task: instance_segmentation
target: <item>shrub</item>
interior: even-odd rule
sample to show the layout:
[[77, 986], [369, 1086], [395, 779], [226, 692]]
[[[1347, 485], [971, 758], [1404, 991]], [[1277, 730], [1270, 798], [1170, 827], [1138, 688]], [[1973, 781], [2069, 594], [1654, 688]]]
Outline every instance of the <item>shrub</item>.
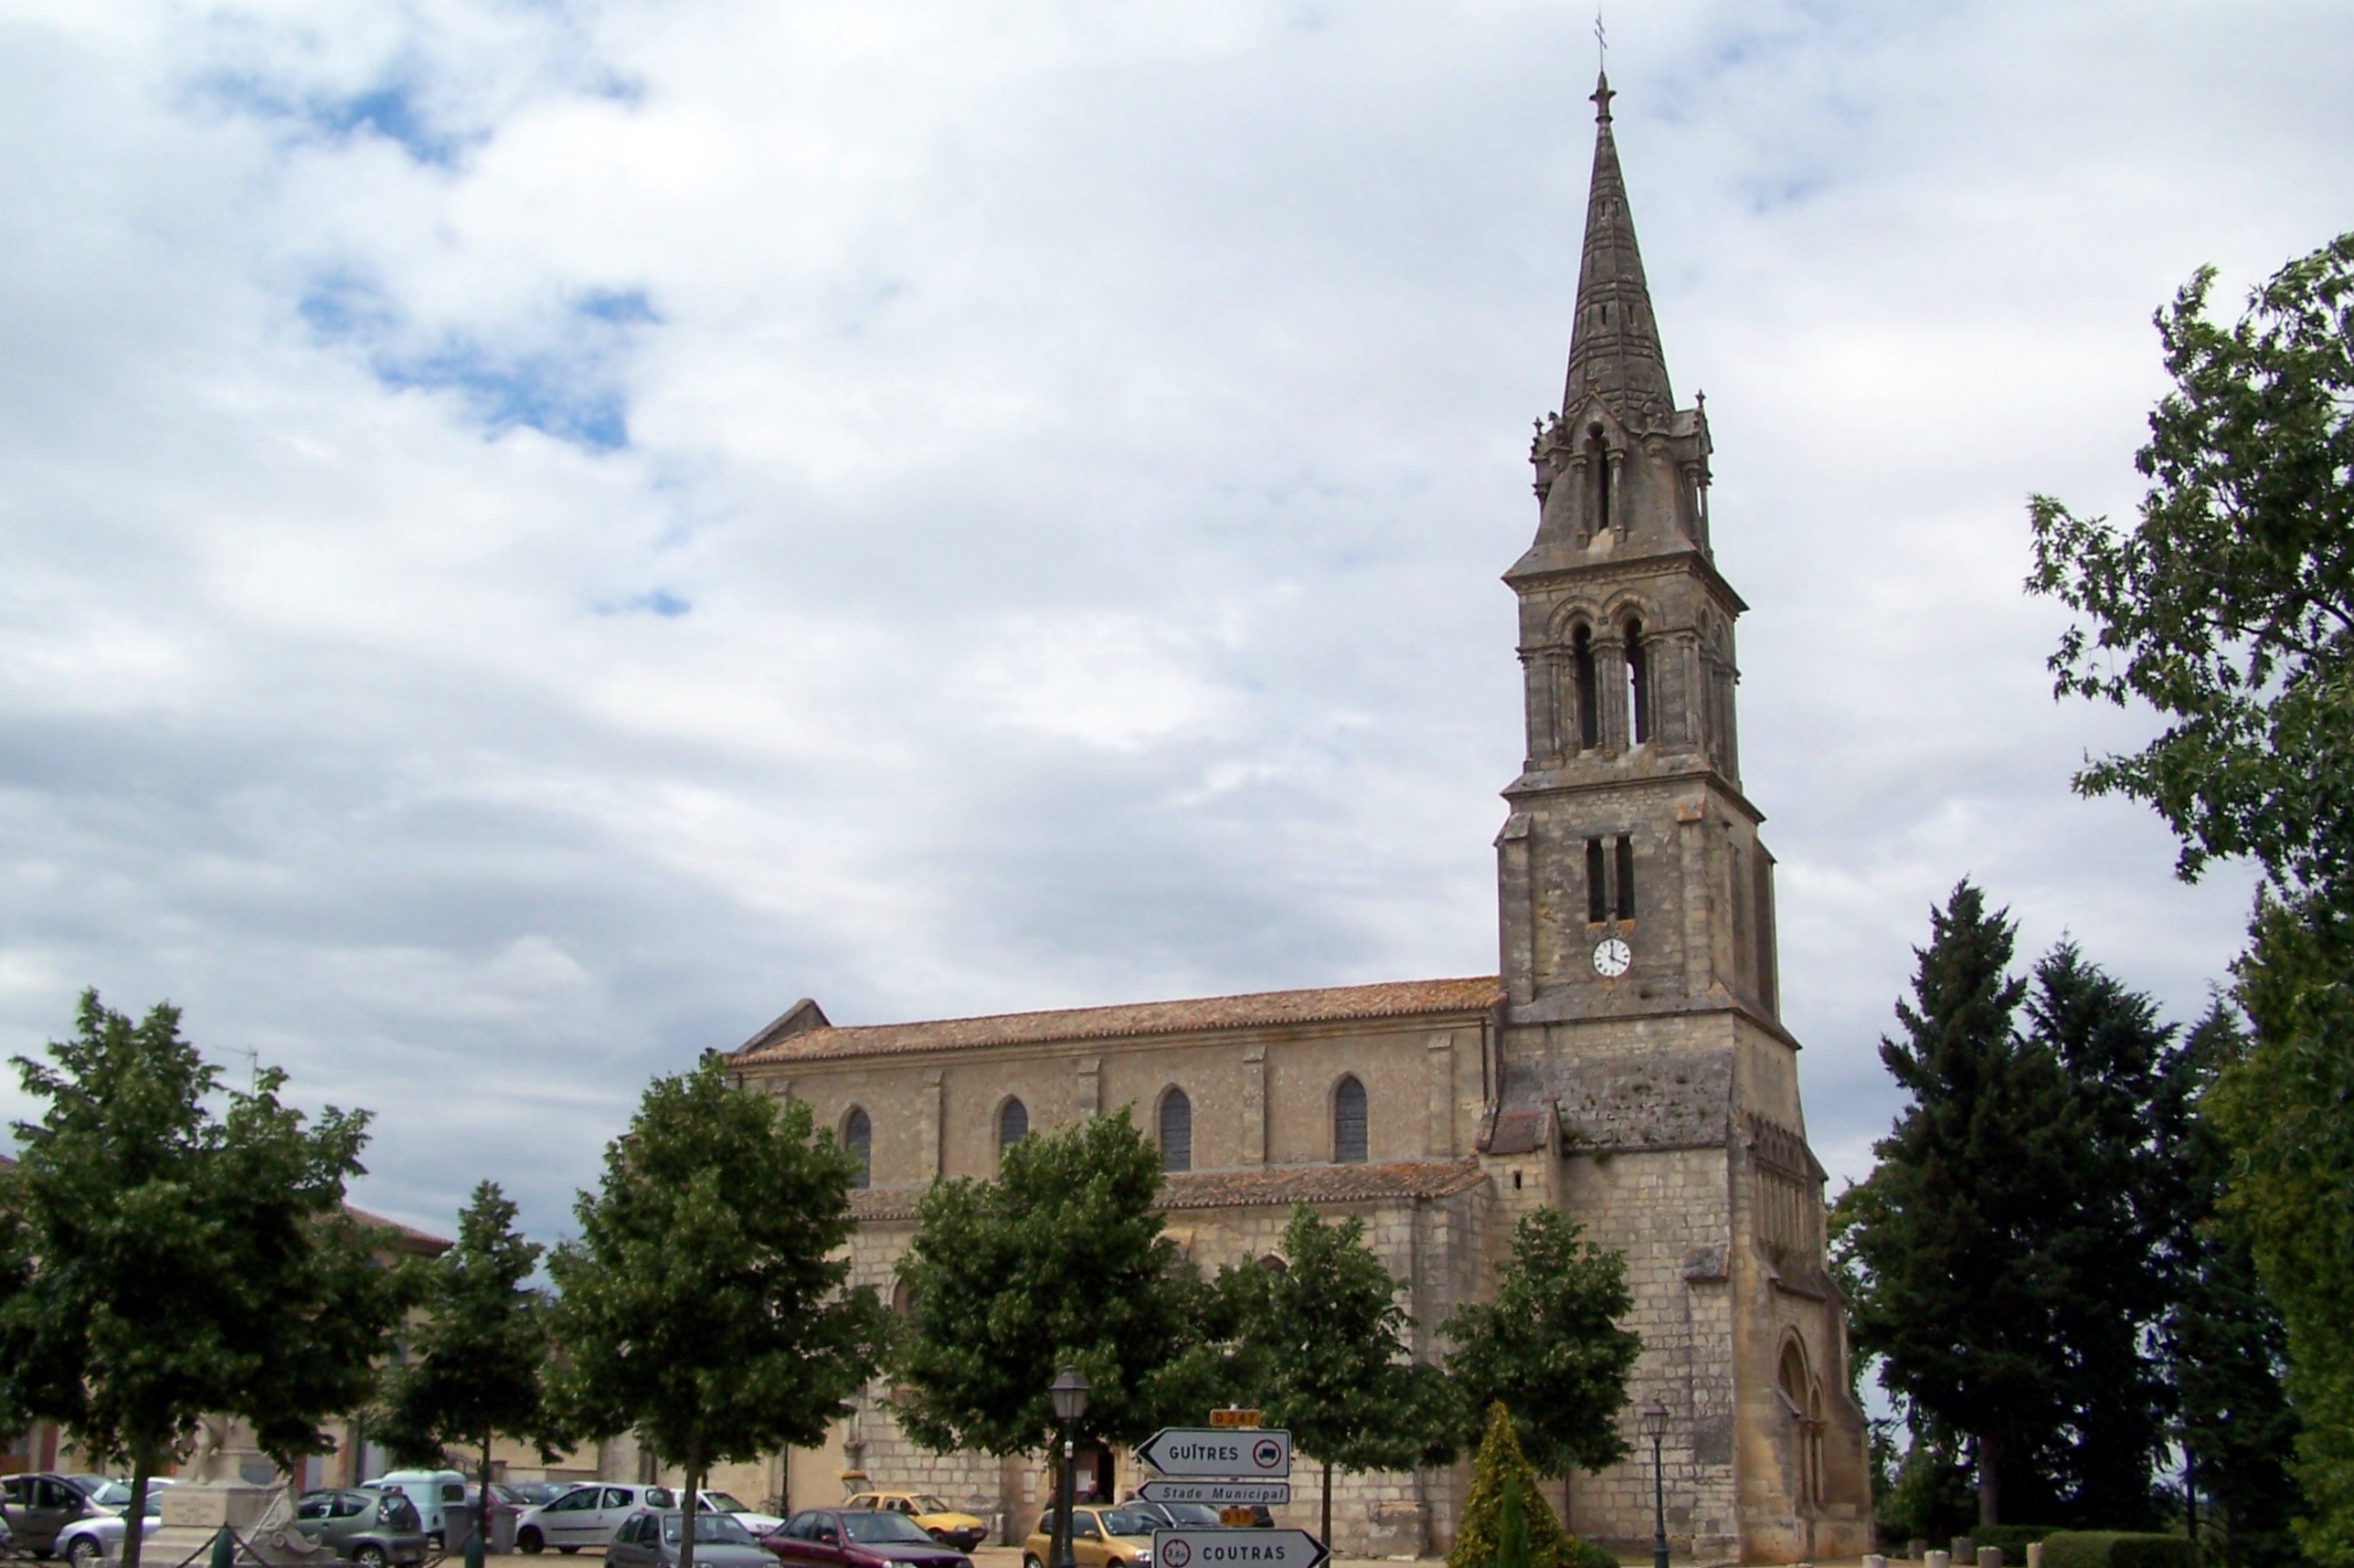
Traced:
[[1476, 1459], [1471, 1487], [1455, 1542], [1447, 1560], [1449, 1568], [1496, 1568], [1508, 1545], [1507, 1530], [1510, 1526], [1510, 1551], [1529, 1568], [1619, 1568], [1615, 1558], [1606, 1551], [1573, 1537], [1563, 1528], [1538, 1487], [1537, 1478], [1519, 1446], [1509, 1414], [1500, 1402], [1491, 1408], [1490, 1422]]
[[2025, 1563], [2025, 1548], [2030, 1544], [2042, 1542], [2058, 1531], [2057, 1526], [2013, 1524], [1978, 1527], [1968, 1531], [1978, 1546], [1999, 1546], [2004, 1552], [2006, 1567]]
[[2197, 1546], [2185, 1537], [2163, 1534], [2114, 1531], [2061, 1531], [2051, 1532], [2042, 1537], [2043, 1568], [2200, 1568]]

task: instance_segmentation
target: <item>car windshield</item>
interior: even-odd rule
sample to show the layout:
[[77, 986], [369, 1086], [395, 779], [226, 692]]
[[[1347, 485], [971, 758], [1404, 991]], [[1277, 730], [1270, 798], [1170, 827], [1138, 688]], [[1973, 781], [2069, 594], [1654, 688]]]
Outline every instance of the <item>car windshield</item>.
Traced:
[[745, 1505], [729, 1494], [720, 1491], [705, 1489], [699, 1494], [699, 1505], [733, 1514], [748, 1511]]
[[914, 1496], [911, 1500], [918, 1514], [939, 1514], [953, 1511], [944, 1500], [935, 1496], [926, 1494]]
[[931, 1537], [918, 1525], [905, 1516], [890, 1512], [846, 1512], [842, 1517], [843, 1527], [851, 1540], [864, 1543], [910, 1542], [931, 1542]]
[[120, 1509], [128, 1508], [132, 1490], [128, 1485], [120, 1481], [106, 1480], [89, 1489], [90, 1500], [102, 1507]]
[[[697, 1513], [695, 1520], [695, 1540], [698, 1542], [754, 1545], [751, 1535], [730, 1513]], [[663, 1533], [665, 1542], [675, 1543], [681, 1540], [681, 1520], [678, 1515], [669, 1515], [663, 1519]]]
[[1191, 1503], [1174, 1503], [1161, 1505], [1174, 1522], [1182, 1526], [1217, 1527], [1223, 1523], [1219, 1511], [1206, 1505]]
[[1119, 1509], [1107, 1510], [1101, 1515], [1107, 1533], [1121, 1536], [1140, 1536], [1152, 1534], [1161, 1523], [1150, 1514], [1140, 1510]]

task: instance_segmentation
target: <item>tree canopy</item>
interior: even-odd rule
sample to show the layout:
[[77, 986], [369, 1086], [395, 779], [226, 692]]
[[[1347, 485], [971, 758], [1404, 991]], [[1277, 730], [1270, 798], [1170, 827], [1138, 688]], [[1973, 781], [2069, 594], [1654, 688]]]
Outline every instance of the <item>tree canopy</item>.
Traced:
[[1152, 1210], [1162, 1180], [1159, 1155], [1123, 1109], [1025, 1137], [1005, 1149], [995, 1181], [960, 1178], [937, 1181], [919, 1200], [917, 1230], [897, 1269], [910, 1299], [894, 1354], [900, 1426], [913, 1440], [938, 1452], [968, 1447], [1002, 1456], [1038, 1450], [1056, 1430], [1046, 1391], [1062, 1367], [1076, 1367], [1092, 1385], [1082, 1435], [1131, 1446], [1171, 1420], [1199, 1419], [1182, 1394], [1200, 1386], [1201, 1361], [1187, 1355], [1196, 1341], [1204, 1290]]
[[[51, 1065], [16, 1058], [24, 1091], [44, 1107], [38, 1121], [15, 1124], [20, 1162], [9, 1184], [0, 1360], [16, 1413], [58, 1421], [94, 1460], [130, 1466], [133, 1518], [143, 1510], [150, 1477], [188, 1450], [200, 1415], [221, 1413], [248, 1420], [261, 1449], [284, 1469], [333, 1446], [321, 1422], [368, 1403], [376, 1390], [374, 1365], [406, 1306], [399, 1284], [374, 1261], [379, 1234], [352, 1221], [343, 1206], [346, 1181], [360, 1173], [367, 1113], [327, 1108], [313, 1121], [279, 1100], [285, 1075], [260, 1068], [247, 1092], [230, 1091], [180, 1033], [178, 1010], [160, 1003], [136, 1022], [83, 992], [72, 1038], [48, 1047]], [[129, 1531], [122, 1552], [126, 1568], [137, 1568], [143, 1537]]]
[[[731, 1089], [718, 1064], [708, 1062], [693, 1072], [653, 1081], [624, 1135], [609, 1145], [599, 1190], [575, 1203], [582, 1234], [550, 1254], [547, 1267], [561, 1293], [553, 1321], [563, 1369], [556, 1381], [558, 1408], [575, 1431], [599, 1438], [632, 1429], [661, 1461], [681, 1467], [689, 1498], [698, 1493], [713, 1464], [750, 1460], [788, 1446], [815, 1446], [876, 1368], [884, 1312], [871, 1287], [849, 1286], [850, 1190], [859, 1161], [812, 1129], [809, 1107]], [[692, 1568], [693, 1531], [681, 1539], [682, 1568]]]
[[1270, 1425], [1289, 1428], [1298, 1451], [1322, 1467], [1322, 1533], [1330, 1541], [1332, 1470], [1398, 1469], [1441, 1458], [1456, 1446], [1450, 1389], [1435, 1368], [1406, 1361], [1411, 1317], [1396, 1299], [1403, 1287], [1365, 1245], [1363, 1223], [1353, 1217], [1329, 1224], [1304, 1202], [1293, 1208], [1281, 1245], [1286, 1267], [1270, 1276], [1249, 1261], [1238, 1267], [1266, 1278], [1259, 1311], [1245, 1330], [1245, 1341], [1259, 1349], [1265, 1385], [1257, 1397]]
[[1627, 1401], [1626, 1381], [1641, 1349], [1639, 1335], [1617, 1324], [1632, 1308], [1623, 1255], [1581, 1241], [1582, 1228], [1549, 1207], [1526, 1214], [1517, 1223], [1493, 1299], [1459, 1307], [1442, 1329], [1454, 1344], [1445, 1361], [1469, 1413], [1505, 1407], [1514, 1423], [1515, 1446], [1543, 1476], [1559, 1477], [1575, 1466], [1596, 1471], [1624, 1457], [1628, 1450], [1615, 1418]]
[[480, 1451], [477, 1530], [486, 1523], [494, 1434], [554, 1445], [542, 1385], [548, 1351], [548, 1298], [527, 1284], [543, 1249], [515, 1232], [516, 1207], [493, 1181], [483, 1181], [460, 1217], [458, 1239], [450, 1250], [422, 1267], [419, 1296], [426, 1311], [408, 1335], [408, 1360], [391, 1375], [387, 1414], [375, 1435], [398, 1460], [439, 1467], [445, 1447], [467, 1446]]
[[2254, 293], [2248, 313], [2228, 328], [2207, 316], [2215, 270], [2203, 268], [2155, 318], [2173, 387], [2150, 417], [2151, 438], [2136, 464], [2153, 482], [2132, 529], [2078, 516], [2049, 495], [2031, 500], [2035, 567], [2027, 585], [2088, 619], [2067, 632], [2051, 662], [2059, 691], [2123, 705], [2138, 698], [2168, 719], [2168, 728], [2137, 753], [2092, 761], [2076, 780], [2086, 794], [2122, 793], [2158, 809], [2180, 839], [2180, 871], [2194, 877], [2212, 857], [2252, 856], [2285, 888], [2319, 890], [2342, 906], [2354, 892], [2354, 233], [2290, 263]]

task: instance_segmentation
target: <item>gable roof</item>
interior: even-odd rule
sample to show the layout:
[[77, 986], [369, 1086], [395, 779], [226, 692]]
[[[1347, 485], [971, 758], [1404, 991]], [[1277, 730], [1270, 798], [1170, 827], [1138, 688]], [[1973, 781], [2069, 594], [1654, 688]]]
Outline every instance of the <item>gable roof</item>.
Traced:
[[[1335, 1203], [1445, 1198], [1468, 1190], [1488, 1179], [1477, 1160], [1431, 1160], [1390, 1162], [1252, 1167], [1167, 1173], [1151, 1208], [1157, 1213], [1240, 1207], [1288, 1207], [1294, 1202]], [[913, 1219], [925, 1187], [906, 1186], [852, 1191], [850, 1206], [854, 1217], [863, 1223]]]
[[804, 1001], [739, 1048], [730, 1058], [737, 1065], [993, 1046], [1183, 1033], [1195, 1032], [1479, 1012], [1498, 1007], [1503, 995], [1496, 976], [1392, 982], [875, 1025], [833, 1026], [813, 1004]]

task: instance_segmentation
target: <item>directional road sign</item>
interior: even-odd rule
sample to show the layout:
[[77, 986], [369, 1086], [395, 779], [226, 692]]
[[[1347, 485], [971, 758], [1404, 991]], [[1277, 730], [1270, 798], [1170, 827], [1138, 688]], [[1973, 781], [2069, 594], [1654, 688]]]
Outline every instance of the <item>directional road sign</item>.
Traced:
[[1263, 1505], [1284, 1506], [1291, 1502], [1288, 1481], [1157, 1479], [1145, 1482], [1137, 1489], [1141, 1501], [1165, 1503], [1193, 1503], [1217, 1506]]
[[1330, 1555], [1322, 1543], [1304, 1531], [1274, 1529], [1221, 1529], [1210, 1530], [1157, 1531], [1154, 1535], [1154, 1568], [1319, 1568]]
[[1137, 1450], [1139, 1457], [1163, 1475], [1174, 1478], [1278, 1479], [1288, 1478], [1291, 1459], [1291, 1433], [1283, 1429], [1161, 1428]]

